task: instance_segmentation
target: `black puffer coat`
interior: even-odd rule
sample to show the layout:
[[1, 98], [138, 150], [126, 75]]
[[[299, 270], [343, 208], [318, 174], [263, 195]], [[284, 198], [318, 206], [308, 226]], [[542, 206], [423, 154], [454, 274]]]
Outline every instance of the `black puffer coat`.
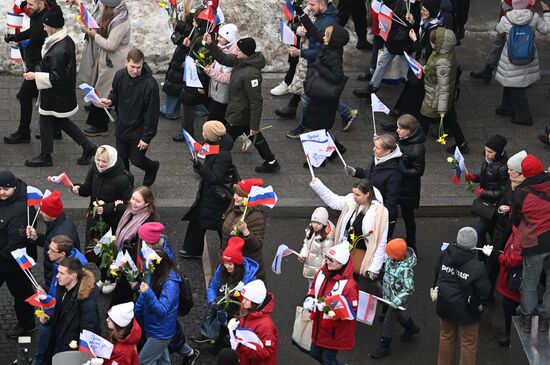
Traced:
[[476, 252], [472, 250], [468, 251], [452, 245], [449, 245], [438, 262], [436, 269], [436, 275], [438, 275], [437, 286], [439, 287], [436, 308], [437, 315], [442, 319], [453, 324], [464, 325], [469, 325], [477, 322], [481, 319], [479, 315], [475, 316], [470, 314], [467, 310], [465, 298], [473, 293], [480, 297], [486, 297], [490, 294], [491, 288], [486, 269], [483, 263], [478, 260]]
[[[121, 160], [118, 158], [116, 164], [100, 173], [95, 163], [92, 165], [86, 177], [84, 184], [80, 185], [79, 195], [85, 197], [90, 197], [89, 212], [93, 207], [93, 203], [97, 200], [105, 201], [103, 217], [106, 223], [115, 230], [124, 211], [124, 205], [119, 205], [119, 209], [115, 210], [114, 201], [121, 200], [125, 202], [129, 201], [132, 194], [134, 179], [130, 172], [125, 169]], [[92, 215], [88, 214], [90, 220]]]
[[480, 174], [474, 174], [475, 178], [473, 182], [480, 184], [480, 187], [484, 189], [479, 198], [492, 203], [497, 203], [502, 198], [509, 180], [507, 163], [508, 157], [505, 151], [503, 154], [495, 158], [496, 159], [489, 164], [486, 159], [483, 160]]
[[[233, 146], [233, 142], [230, 136], [226, 135], [219, 141], [220, 149], [219, 154], [207, 155], [204, 163], [199, 171], [201, 178], [195, 201], [182, 219], [199, 225], [201, 229], [206, 229], [215, 230], [219, 228], [222, 220], [222, 216], [229, 206], [230, 201], [224, 201], [220, 199], [217, 190], [223, 182], [232, 164], [231, 150]], [[210, 143], [210, 145], [215, 145], [218, 143]]]
[[425, 168], [425, 146], [424, 148], [425, 137], [422, 128], [418, 127], [407, 139], [398, 140], [398, 144], [402, 153], [401, 161], [403, 162], [404, 171], [399, 198], [399, 204], [405, 207], [418, 208], [420, 199], [421, 183], [421, 176], [423, 176]]
[[[27, 224], [27, 187], [26, 183], [18, 179], [16, 189], [13, 195], [6, 200], [0, 200], [0, 272], [11, 272], [21, 270], [11, 254], [11, 251], [21, 248], [26, 247], [27, 239], [25, 231]], [[29, 216], [34, 217], [35, 211], [34, 207], [29, 207]], [[36, 248], [31, 256], [36, 257]]]
[[[182, 36], [177, 45], [169, 65], [162, 90], [169, 96], [179, 96], [184, 84], [183, 80], [184, 76], [184, 64], [185, 58], [188, 54], [189, 48], [183, 44], [184, 37], [188, 36], [193, 26], [189, 22], [189, 18], [184, 22], [178, 21], [174, 30], [182, 35]], [[192, 23], [192, 15], [190, 18], [191, 23]]]
[[[409, 30], [411, 27], [406, 19], [407, 10], [406, 3], [402, 0], [387, 0], [383, 2], [394, 11], [395, 17], [399, 17], [404, 22], [409, 25], [406, 27], [396, 21], [392, 21], [392, 25], [385, 46], [390, 54], [403, 56], [403, 50], [410, 54], [414, 49], [414, 44], [409, 37]], [[418, 6], [416, 4], [411, 4], [411, 6]]]

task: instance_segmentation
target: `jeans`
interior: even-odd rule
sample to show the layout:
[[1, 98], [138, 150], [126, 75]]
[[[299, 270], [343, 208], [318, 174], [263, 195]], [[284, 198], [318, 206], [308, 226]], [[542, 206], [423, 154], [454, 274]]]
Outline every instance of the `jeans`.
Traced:
[[[550, 317], [550, 251], [542, 254], [525, 256], [523, 258], [523, 277], [520, 289], [521, 297], [521, 303], [518, 311], [524, 315], [532, 315], [538, 307], [538, 311], [539, 314], [545, 317]], [[546, 273], [546, 287], [543, 296], [542, 305], [538, 306], [538, 292], [537, 288], [543, 268]]]
[[165, 339], [165, 340], [148, 337], [148, 338], [139, 354], [139, 360], [141, 364], [154, 365], [170, 365], [171, 363], [168, 349], [171, 339]]
[[457, 325], [440, 319], [440, 327], [439, 348], [437, 365], [451, 365], [455, 363], [455, 353], [457, 336], [460, 335], [460, 358], [459, 365], [475, 365], [476, 363], [477, 346], [478, 338], [479, 322], [469, 325]]
[[[352, 109], [346, 104], [340, 100], [339, 99], [337, 110], [343, 122], [347, 120], [347, 117], [349, 113], [350, 113]], [[301, 98], [302, 105], [302, 109], [304, 112], [307, 108], [309, 104], [310, 97], [308, 96], [304, 93], [302, 93]], [[304, 113], [303, 112], [300, 121], [299, 127], [306, 129], [304, 125], [303, 120]]]
[[167, 119], [179, 119], [180, 115], [181, 103], [178, 96], [171, 96], [167, 95], [166, 97], [165, 104], [161, 106], [160, 111]]
[[51, 334], [51, 327], [40, 324], [39, 327], [39, 337], [36, 349], [33, 365], [41, 365], [43, 360], [44, 360], [44, 356], [48, 346]]
[[320, 363], [324, 365], [341, 365], [342, 363], [336, 358], [338, 350], [336, 350], [320, 347], [312, 343], [310, 350], [310, 355]]
[[59, 128], [72, 138], [76, 143], [84, 148], [87, 145], [92, 146], [92, 145], [79, 127], [68, 118], [58, 118], [54, 116], [47, 116], [41, 115], [39, 120], [41, 139], [41, 153], [49, 155], [53, 152], [53, 142], [54, 132]]
[[371, 83], [374, 88], [379, 88], [380, 85], [386, 72], [394, 58], [394, 57], [398, 57], [401, 64], [402, 77], [406, 79], [407, 78], [408, 70], [409, 66], [407, 61], [403, 55], [397, 55], [391, 54], [385, 47], [379, 60], [375, 71], [371, 79]]

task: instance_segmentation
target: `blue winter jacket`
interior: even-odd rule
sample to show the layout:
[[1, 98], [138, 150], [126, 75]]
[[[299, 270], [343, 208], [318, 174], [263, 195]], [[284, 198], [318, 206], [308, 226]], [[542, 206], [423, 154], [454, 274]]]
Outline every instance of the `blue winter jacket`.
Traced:
[[[223, 264], [220, 264], [217, 268], [215, 273], [209, 285], [207, 293], [208, 304], [212, 303], [219, 295], [221, 284], [221, 271], [223, 268]], [[244, 266], [243, 283], [246, 284], [256, 279], [256, 273], [260, 265], [255, 260], [245, 257], [244, 257], [243, 266]]]
[[151, 288], [139, 296], [134, 309], [135, 316], [144, 324], [144, 329], [147, 336], [157, 339], [170, 339], [174, 337], [176, 333], [176, 327], [178, 312], [180, 285], [181, 279], [179, 275], [171, 270], [167, 281], [163, 286], [161, 294], [158, 299]]
[[[317, 29], [321, 35], [324, 35], [326, 28], [332, 25], [338, 24], [338, 10], [334, 6], [330, 2], [325, 12], [317, 16], [315, 20], [314, 25]], [[323, 46], [322, 42], [317, 41], [314, 37], [308, 34], [307, 37], [309, 42], [308, 49], [301, 49], [301, 56], [307, 60], [307, 68], [310, 69], [315, 67], [315, 61], [319, 52]]]
[[[52, 296], [54, 298], [56, 297], [57, 277], [58, 270], [59, 264], [54, 261], [52, 271], [52, 278], [50, 286], [48, 291], [48, 295]], [[84, 254], [75, 248], [73, 248], [70, 253], [69, 258], [76, 257], [81, 263], [85, 268], [87, 266], [88, 262]], [[49, 314], [49, 311], [53, 313], [55, 309], [53, 307], [51, 310], [46, 310], [46, 313]]]

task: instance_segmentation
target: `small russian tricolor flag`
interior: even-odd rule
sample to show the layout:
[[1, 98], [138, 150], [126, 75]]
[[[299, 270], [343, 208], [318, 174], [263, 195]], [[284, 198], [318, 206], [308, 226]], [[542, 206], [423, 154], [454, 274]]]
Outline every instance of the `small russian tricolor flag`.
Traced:
[[29, 298], [28, 297], [25, 301], [31, 305], [35, 307], [40, 307], [44, 309], [50, 309], [54, 307], [56, 303], [56, 299], [51, 296], [47, 295], [32, 294]]
[[96, 358], [96, 357], [87, 341], [86, 341], [81, 338], [79, 340], [79, 344], [78, 351], [83, 352], [88, 354], [94, 358]]
[[292, 21], [294, 17], [295, 12], [291, 1], [287, 0], [286, 0], [283, 11], [288, 21]]
[[63, 185], [67, 187], [71, 187], [73, 185], [70, 179], [66, 173], [67, 172], [63, 172], [63, 173], [57, 176], [48, 176], [48, 180], [57, 184]]
[[43, 193], [38, 188], [28, 185], [27, 188], [27, 206], [35, 206], [40, 204], [40, 202], [43, 198]]
[[252, 186], [251, 190], [248, 196], [248, 201], [247, 206], [251, 207], [258, 205], [265, 205], [271, 208], [274, 207], [278, 199], [271, 185], [264, 188], [257, 186]]
[[418, 79], [422, 79], [423, 70], [423, 66], [417, 61], [412, 57], [404, 51], [404, 55], [409, 65], [409, 66]]
[[11, 251], [11, 253], [14, 258], [17, 262], [23, 271], [24, 270], [28, 270], [36, 264], [36, 263], [32, 257], [28, 256], [27, 251], [26, 253], [26, 248], [21, 248], [13, 251]]

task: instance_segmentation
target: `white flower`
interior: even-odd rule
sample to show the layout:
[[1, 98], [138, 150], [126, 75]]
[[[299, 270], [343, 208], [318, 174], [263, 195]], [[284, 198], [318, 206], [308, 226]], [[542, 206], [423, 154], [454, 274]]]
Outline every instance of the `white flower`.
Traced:
[[128, 259], [124, 257], [119, 261], [123, 264], [126, 264], [128, 260], [126, 260]]
[[72, 349], [77, 349], [78, 345], [77, 347], [77, 342], [74, 340], [70, 342], [69, 347]]
[[113, 264], [110, 265], [110, 270], [114, 270], [115, 271], [119, 270], [119, 267], [113, 263]]
[[331, 318], [332, 318], [336, 315], [334, 311], [332, 310], [330, 310], [327, 314], [328, 317]]
[[106, 203], [102, 200], [99, 200], [98, 203], [99, 206], [102, 206]]
[[453, 161], [453, 157], [448, 157], [447, 160], [448, 163], [452, 163]]
[[97, 201], [94, 201], [93, 204], [94, 207], [98, 207], [98, 205]]

